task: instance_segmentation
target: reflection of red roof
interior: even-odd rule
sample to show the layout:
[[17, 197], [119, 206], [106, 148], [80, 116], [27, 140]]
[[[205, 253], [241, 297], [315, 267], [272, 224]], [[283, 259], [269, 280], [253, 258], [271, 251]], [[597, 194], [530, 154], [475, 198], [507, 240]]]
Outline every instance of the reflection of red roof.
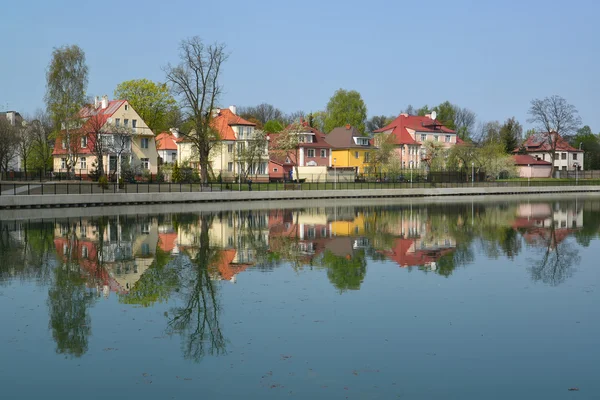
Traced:
[[243, 271], [250, 265], [248, 264], [232, 264], [233, 261], [236, 255], [236, 251], [237, 250], [233, 249], [220, 250], [220, 257], [216, 265], [223, 280], [231, 280], [234, 276]]
[[451, 248], [444, 248], [436, 250], [417, 250], [411, 253], [409, 251], [415, 242], [413, 239], [397, 239], [394, 243], [394, 245], [390, 251], [383, 252], [389, 259], [395, 262], [401, 267], [416, 266], [421, 266], [438, 260], [443, 256], [451, 253], [455, 249]]
[[376, 133], [389, 131], [395, 138], [395, 144], [421, 144], [413, 138], [408, 131], [407, 128], [418, 132], [443, 133], [455, 133], [454, 131], [442, 125], [439, 121], [423, 116], [410, 116], [406, 114], [402, 114], [393, 121], [384, 127], [374, 131]]
[[516, 166], [517, 165], [521, 166], [530, 165], [544, 165], [549, 166], [553, 165], [550, 162], [542, 160], [538, 160], [538, 159], [532, 156], [528, 155], [522, 155], [518, 154], [513, 156], [514, 161]]
[[161, 249], [166, 252], [171, 253], [176, 246], [177, 240], [177, 233], [161, 233], [157, 236], [159, 237], [159, 242], [158, 244]]
[[543, 228], [533, 228], [527, 229], [525, 233], [523, 233], [523, 237], [528, 244], [532, 246], [537, 246], [554, 248], [577, 230], [573, 229], [561, 228], [554, 230], [554, 237], [552, 237], [552, 230], [549, 228]]
[[156, 138], [156, 146], [157, 150], [177, 150], [177, 146], [175, 142], [174, 138], [172, 134], [168, 132], [161, 132]]

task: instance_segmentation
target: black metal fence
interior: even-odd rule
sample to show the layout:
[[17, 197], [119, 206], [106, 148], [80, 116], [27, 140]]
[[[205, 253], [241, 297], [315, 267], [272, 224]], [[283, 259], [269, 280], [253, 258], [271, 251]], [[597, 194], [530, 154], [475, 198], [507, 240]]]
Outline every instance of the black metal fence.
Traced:
[[38, 195], [127, 193], [206, 192], [245, 191], [329, 190], [370, 190], [393, 189], [428, 188], [493, 187], [559, 186], [588, 185], [600, 185], [600, 179], [523, 179], [486, 181], [484, 175], [480, 174], [452, 173], [444, 174], [440, 172], [420, 175], [415, 174], [411, 176], [399, 175], [392, 176], [383, 174], [358, 176], [353, 180], [323, 180], [318, 176], [306, 176], [299, 181], [273, 182], [238, 182], [234, 183], [214, 182], [203, 184], [188, 182], [173, 183], [152, 181], [128, 183], [120, 183], [111, 182], [103, 184], [86, 181], [17, 182], [6, 182], [0, 183], [0, 196], [13, 195]]

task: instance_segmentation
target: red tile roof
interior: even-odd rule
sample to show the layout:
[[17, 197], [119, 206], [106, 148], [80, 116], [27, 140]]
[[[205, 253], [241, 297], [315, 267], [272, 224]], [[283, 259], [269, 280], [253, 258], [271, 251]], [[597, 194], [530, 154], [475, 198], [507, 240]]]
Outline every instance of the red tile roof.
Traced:
[[156, 142], [156, 146], [157, 150], [177, 150], [177, 146], [175, 142], [176, 137], [175, 139], [173, 136], [170, 132], [162, 132], [157, 136], [155, 140]]
[[522, 155], [518, 154], [513, 156], [514, 161], [516, 166], [517, 165], [522, 165], [520, 166], [529, 165], [545, 165], [549, 166], [553, 165], [548, 161], [540, 160], [532, 156], [528, 155]]
[[[523, 147], [529, 152], [551, 152], [553, 147], [552, 139], [553, 135], [558, 135], [556, 142], [556, 151], [575, 152], [583, 152], [583, 150], [576, 149], [569, 145], [567, 141], [562, 138], [561, 136], [554, 132], [546, 133], [548, 132], [540, 132], [531, 136], [524, 142]], [[515, 152], [519, 150], [516, 148]]]
[[227, 108], [225, 109], [220, 109], [216, 117], [213, 118], [212, 123], [213, 128], [218, 131], [220, 135], [222, 140], [236, 140], [236, 136], [232, 126], [240, 125], [245, 126], [256, 126], [256, 124], [248, 121], [235, 114]]
[[400, 114], [396, 119], [386, 126], [373, 132], [377, 133], [390, 131], [392, 135], [394, 135], [396, 144], [421, 144], [413, 138], [406, 128], [419, 132], [444, 133], [454, 133], [456, 132], [442, 125], [439, 121], [423, 116], [410, 116], [406, 114]]

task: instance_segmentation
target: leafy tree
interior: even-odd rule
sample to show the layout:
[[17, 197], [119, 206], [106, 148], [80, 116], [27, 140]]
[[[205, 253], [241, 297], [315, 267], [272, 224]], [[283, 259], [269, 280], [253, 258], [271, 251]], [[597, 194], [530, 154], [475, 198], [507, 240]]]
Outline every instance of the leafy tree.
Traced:
[[79, 127], [78, 114], [86, 101], [86, 92], [88, 81], [88, 70], [84, 51], [76, 45], [54, 48], [51, 61], [48, 67], [46, 76], [47, 82], [45, 98], [48, 112], [54, 120], [54, 126], [58, 129], [64, 129], [63, 139], [68, 153], [66, 166], [68, 175], [76, 165], [79, 136], [71, 134]]
[[501, 142], [504, 146], [504, 151], [507, 153], [511, 153], [518, 147], [521, 140], [522, 134], [522, 127], [520, 123], [514, 118], [516, 117], [511, 117], [505, 121], [501, 128], [499, 133]]
[[476, 120], [476, 114], [472, 111], [468, 109], [455, 106], [455, 117], [454, 121], [455, 129], [459, 137], [465, 141], [469, 141], [472, 136]]
[[299, 122], [297, 122], [292, 124], [282, 131], [271, 136], [270, 149], [272, 153], [282, 158], [288, 158], [294, 162], [295, 179], [299, 181], [300, 180], [298, 166], [300, 142], [300, 137], [299, 133], [306, 131], [305, 125]]
[[393, 119], [389, 117], [383, 116], [385, 115], [382, 115], [378, 116], [374, 116], [367, 121], [366, 124], [366, 128], [368, 132], [374, 132], [374, 131], [382, 128], [389, 124]]
[[501, 143], [501, 138], [500, 134], [501, 124], [497, 121], [491, 121], [489, 122], [480, 123], [479, 127], [478, 140], [479, 144], [496, 143]]
[[572, 141], [572, 145], [576, 148], [580, 148], [585, 151], [584, 162], [584, 170], [596, 170], [600, 169], [600, 139], [598, 136], [593, 134], [591, 128], [587, 125], [578, 130]]
[[536, 130], [532, 128], [533, 129], [528, 129], [525, 133], [525, 138], [527, 139], [535, 135], [536, 134]]
[[325, 110], [327, 114], [325, 119], [324, 128], [326, 132], [330, 132], [335, 128], [348, 124], [357, 128], [359, 132], [365, 132], [365, 122], [367, 118], [367, 108], [359, 92], [352, 90], [348, 91], [343, 89], [338, 89], [330, 99]]
[[440, 170], [446, 166], [446, 150], [441, 143], [428, 140], [423, 143], [423, 145], [425, 152], [423, 160], [430, 170]]
[[419, 116], [424, 116], [431, 113], [432, 109], [429, 108], [428, 105], [425, 105], [420, 108], [416, 110], [416, 115]]
[[390, 172], [390, 169], [394, 169], [391, 164], [394, 159], [396, 159], [394, 150], [395, 150], [394, 138], [393, 134], [379, 133], [375, 135], [374, 140], [375, 148], [370, 153], [370, 164], [374, 171], [374, 173], [380, 173], [384, 171]]
[[167, 84], [156, 82], [146, 79], [135, 79], [120, 83], [115, 89], [114, 94], [114, 98], [127, 100], [148, 126], [153, 133], [157, 134], [170, 128], [170, 127], [179, 125], [170, 125], [171, 114], [176, 105], [175, 99], [171, 96]]
[[312, 112], [308, 114], [307, 119], [309, 126], [318, 130], [322, 132], [325, 132], [325, 122], [327, 115], [328, 114], [324, 111], [315, 111], [317, 112]]
[[456, 107], [449, 102], [450, 101], [446, 101], [433, 108], [433, 111], [436, 111], [437, 114], [436, 119], [442, 123], [446, 127], [453, 130], [456, 128], [455, 122], [456, 114]]
[[418, 115], [418, 110], [413, 107], [413, 106], [409, 104], [405, 109], [400, 111], [400, 113], [405, 113], [409, 115], [410, 116], [414, 116]]
[[277, 133], [283, 130], [285, 128], [284, 127], [280, 121], [276, 120], [269, 120], [264, 125], [263, 130], [267, 133]]
[[180, 45], [180, 63], [175, 66], [169, 64], [165, 69], [167, 81], [171, 84], [172, 90], [179, 99], [179, 105], [184, 112], [191, 125], [191, 130], [187, 132], [181, 131], [181, 136], [190, 141], [198, 155], [202, 182], [207, 184], [210, 165], [210, 155], [213, 145], [219, 141], [219, 134], [212, 128], [213, 110], [222, 91], [222, 87], [219, 80], [223, 63], [229, 58], [225, 50], [225, 45], [217, 43], [210, 45], [204, 44], [198, 36], [183, 40]]
[[331, 283], [341, 292], [348, 290], [359, 290], [367, 271], [367, 265], [364, 250], [359, 250], [355, 252], [347, 257], [335, 254], [329, 250], [325, 250], [321, 260], [321, 265], [327, 268], [327, 275]]
[[172, 182], [177, 183], [181, 182], [182, 180], [182, 174], [178, 164], [177, 161], [174, 164], [171, 178]]
[[13, 159], [16, 154], [17, 147], [19, 142], [18, 138], [17, 131], [6, 118], [0, 118], [0, 171], [7, 172], [9, 164]]
[[533, 99], [528, 112], [530, 116], [527, 122], [536, 124], [540, 131], [539, 136], [542, 142], [548, 144], [548, 152], [554, 165], [556, 150], [561, 137], [566, 138], [577, 130], [581, 124], [581, 120], [575, 107], [560, 96], [554, 95], [543, 99]]
[[37, 110], [32, 120], [28, 126], [31, 131], [33, 138], [32, 137], [31, 150], [28, 156], [27, 163], [31, 169], [45, 172], [52, 169], [52, 144], [53, 146], [52, 133], [53, 129], [51, 120], [49, 115], [42, 110]]

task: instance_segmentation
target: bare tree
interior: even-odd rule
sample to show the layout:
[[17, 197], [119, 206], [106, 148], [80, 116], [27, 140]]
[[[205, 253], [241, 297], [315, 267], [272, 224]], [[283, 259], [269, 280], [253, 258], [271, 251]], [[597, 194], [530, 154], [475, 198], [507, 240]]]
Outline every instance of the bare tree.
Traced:
[[527, 121], [535, 124], [540, 131], [537, 135], [538, 141], [542, 144], [547, 144], [548, 149], [553, 165], [555, 160], [555, 154], [562, 137], [575, 133], [581, 124], [581, 119], [575, 106], [570, 104], [563, 98], [557, 95], [555, 95], [542, 99], [532, 99], [528, 113], [530, 117]]
[[68, 154], [66, 165], [68, 174], [76, 164], [77, 158], [78, 138], [72, 138], [71, 131], [79, 129], [78, 113], [86, 102], [85, 94], [88, 82], [88, 68], [86, 64], [85, 53], [80, 47], [73, 45], [54, 49], [47, 73], [47, 85], [45, 97], [48, 111], [53, 118], [57, 128], [64, 130], [63, 138]]
[[472, 111], [466, 108], [462, 107], [454, 106], [455, 112], [455, 118], [454, 122], [456, 131], [460, 138], [464, 140], [469, 139], [473, 132], [476, 120], [476, 114]]
[[370, 119], [366, 121], [366, 128], [368, 132], [373, 132], [384, 127], [394, 119], [390, 118], [389, 118], [384, 115], [379, 115], [381, 116], [374, 116]]
[[263, 103], [256, 106], [246, 107], [242, 107], [238, 108], [238, 115], [239, 115], [246, 119], [253, 118], [257, 119], [263, 126], [267, 122], [272, 120], [283, 121], [284, 119], [284, 115], [282, 111], [274, 106], [266, 103]]
[[0, 170], [7, 173], [10, 162], [14, 159], [18, 145], [18, 138], [16, 130], [9, 121], [5, 118], [0, 117]]
[[304, 119], [306, 114], [304, 111], [300, 110], [293, 112], [285, 115], [283, 119], [284, 124], [292, 124], [297, 123]]
[[241, 176], [244, 180], [253, 175], [258, 175], [260, 165], [268, 160], [268, 136], [263, 130], [254, 130], [252, 138], [244, 142], [238, 141], [238, 144], [244, 145], [237, 149], [237, 159], [241, 167]]
[[201, 170], [201, 178], [203, 183], [207, 183], [210, 158], [210, 152], [213, 146], [220, 138], [218, 133], [212, 128], [211, 123], [216, 102], [222, 92], [222, 87], [219, 82], [222, 65], [228, 59], [228, 55], [225, 51], [225, 45], [217, 43], [210, 45], [205, 45], [200, 38], [196, 36], [182, 41], [180, 45], [180, 62], [177, 66], [168, 65], [165, 69], [167, 80], [170, 84], [173, 92], [179, 99], [180, 106], [190, 121], [191, 129], [188, 133], [181, 132], [182, 136], [191, 142], [198, 152], [199, 162]]

